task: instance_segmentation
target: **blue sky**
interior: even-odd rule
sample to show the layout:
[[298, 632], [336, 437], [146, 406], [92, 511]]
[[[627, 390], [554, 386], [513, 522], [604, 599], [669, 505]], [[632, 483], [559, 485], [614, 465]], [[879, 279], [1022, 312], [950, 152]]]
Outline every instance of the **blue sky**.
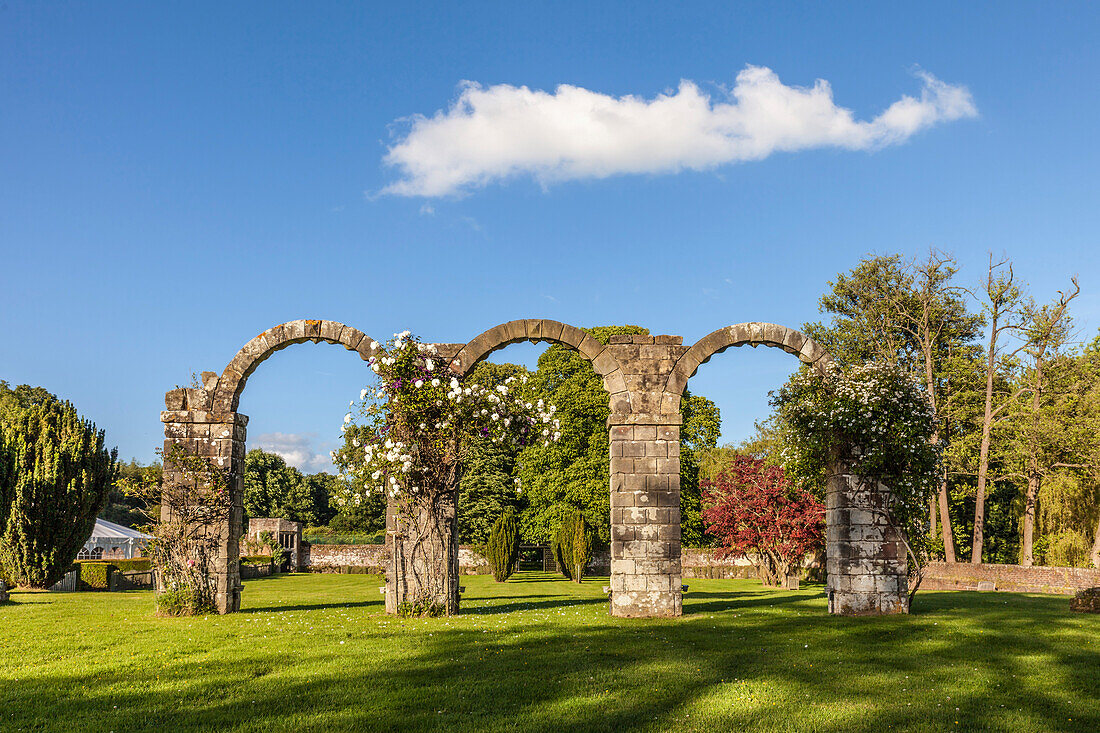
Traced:
[[[407, 327], [426, 340], [462, 341], [513, 317], [548, 317], [579, 325], [634, 323], [694, 340], [727, 324], [761, 319], [795, 327], [817, 317], [816, 303], [828, 280], [870, 252], [919, 255], [932, 245], [956, 254], [964, 284], [976, 284], [989, 250], [1008, 253], [1036, 296], [1045, 299], [1077, 272], [1083, 289], [1074, 309], [1083, 336], [1100, 328], [1098, 153], [1100, 8], [1093, 4], [791, 4], [690, 4], [495, 3], [421, 5], [245, 3], [7, 3], [0, 13], [0, 379], [41, 385], [73, 401], [102, 427], [123, 456], [149, 460], [160, 443], [163, 393], [198, 370], [220, 370], [246, 340], [271, 325], [301, 317], [347, 322], [380, 339]], [[967, 93], [976, 114], [939, 117], [913, 133], [856, 143], [851, 136], [742, 162], [736, 150], [703, 170], [671, 171], [652, 162], [669, 151], [643, 137], [615, 161], [532, 168], [520, 160], [505, 179], [494, 176], [479, 146], [444, 125], [434, 145], [421, 146], [417, 165], [442, 166], [457, 149], [475, 182], [438, 196], [386, 194], [411, 174], [386, 156], [418, 135], [412, 115], [445, 115], [473, 81], [504, 106], [521, 104], [512, 88], [542, 89], [549, 114], [570, 114], [556, 90], [563, 84], [596, 95], [616, 111], [627, 94], [647, 103], [689, 81], [706, 101], [701, 125], [713, 123], [747, 66], [769, 68], [786, 90], [828, 81], [836, 107], [850, 110], [855, 121], [872, 121], [905, 95], [921, 97], [923, 72]], [[242, 400], [252, 445], [263, 435], [308, 469], [322, 466], [347, 404], [368, 379], [361, 361], [335, 347], [306, 345], [278, 353], [253, 376]], [[726, 440], [742, 439], [767, 411], [767, 396], [796, 366], [787, 354], [735, 349], [705, 365], [689, 386], [722, 407]], [[507, 122], [506, 108], [479, 142], [503, 145], [531, 124]], [[673, 109], [669, 145], [700, 143], [701, 133]], [[517, 345], [497, 354], [500, 360], [533, 361], [540, 349]], [[698, 149], [669, 163], [690, 170]]]

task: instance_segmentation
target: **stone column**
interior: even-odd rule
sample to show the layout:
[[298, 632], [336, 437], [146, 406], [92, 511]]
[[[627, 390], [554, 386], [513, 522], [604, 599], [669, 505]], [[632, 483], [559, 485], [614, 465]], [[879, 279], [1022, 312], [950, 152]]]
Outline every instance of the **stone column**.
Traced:
[[386, 579], [386, 613], [396, 614], [403, 603], [435, 605], [449, 616], [459, 612], [459, 573], [456, 481], [455, 486], [439, 495], [434, 506], [413, 506], [412, 515], [404, 514], [392, 499], [387, 508], [387, 523], [386, 541], [389, 551]]
[[680, 430], [679, 395], [665, 394], [665, 385], [677, 359], [685, 352], [681, 337], [662, 335], [613, 335], [607, 348], [621, 369], [625, 393], [613, 397], [608, 425], [610, 446], [611, 564], [611, 615], [627, 617], [659, 617], [680, 616], [682, 611], [680, 508]]
[[681, 571], [679, 425], [612, 425], [610, 432], [611, 532], [611, 561], [612, 615], [630, 617], [655, 617], [678, 616], [682, 611]]
[[[215, 605], [220, 614], [236, 612], [240, 606], [239, 541], [243, 531], [243, 492], [245, 447], [247, 416], [235, 412], [217, 413], [210, 410], [212, 390], [189, 388], [172, 390], [166, 394], [166, 410], [160, 414], [165, 427], [164, 451], [168, 451], [174, 445], [181, 445], [191, 453], [205, 457], [215, 466], [229, 471], [229, 484], [232, 502], [229, 517], [216, 528], [218, 548], [213, 564], [208, 570], [214, 576], [216, 587]], [[167, 461], [164, 467], [164, 482], [171, 481], [176, 475]], [[162, 520], [171, 518], [171, 508], [162, 506]]]
[[890, 502], [889, 488], [882, 484], [850, 473], [841, 465], [828, 477], [826, 511], [827, 533], [827, 591], [829, 613], [841, 615], [879, 615], [908, 613], [907, 553], [900, 535], [887, 521], [885, 512]]

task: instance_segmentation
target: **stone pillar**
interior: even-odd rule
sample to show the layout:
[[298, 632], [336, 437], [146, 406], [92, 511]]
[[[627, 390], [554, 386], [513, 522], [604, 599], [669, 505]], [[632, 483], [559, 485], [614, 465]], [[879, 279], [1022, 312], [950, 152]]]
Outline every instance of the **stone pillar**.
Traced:
[[682, 613], [681, 569], [679, 425], [659, 425], [628, 424], [611, 426], [610, 431], [611, 532], [611, 561], [612, 615], [630, 617], [655, 617], [678, 616]]
[[456, 481], [456, 486], [438, 495], [435, 507], [413, 506], [413, 515], [407, 515], [391, 500], [387, 507], [386, 537], [389, 553], [385, 590], [386, 612], [395, 615], [403, 603], [418, 604], [434, 604], [449, 616], [459, 612], [459, 572]]
[[885, 513], [890, 501], [889, 489], [882, 484], [847, 472], [842, 465], [828, 478], [826, 511], [827, 533], [827, 592], [829, 613], [841, 615], [879, 615], [908, 613], [907, 552], [899, 533], [888, 524]]
[[[228, 519], [216, 528], [218, 548], [213, 564], [208, 570], [215, 577], [216, 589], [215, 604], [218, 612], [222, 614], [239, 611], [242, 586], [239, 571], [239, 541], [243, 531], [243, 492], [245, 447], [247, 416], [235, 412], [217, 413], [210, 410], [213, 390], [211, 383], [208, 389], [189, 388], [172, 390], [166, 394], [166, 411], [160, 413], [165, 432], [164, 448], [166, 452], [174, 445], [181, 445], [192, 453], [209, 459], [215, 466], [228, 470], [232, 505]], [[174, 474], [171, 465], [166, 462], [164, 468], [164, 481], [172, 481]], [[171, 518], [170, 507], [162, 506], [162, 519]], [[203, 379], [210, 383], [209, 375], [216, 380], [216, 375], [206, 372]]]
[[677, 360], [685, 353], [681, 337], [661, 335], [612, 335], [607, 349], [621, 370], [625, 392], [612, 397], [611, 414], [608, 421], [610, 447], [611, 565], [611, 615], [627, 617], [668, 617], [682, 614], [680, 507], [680, 427], [679, 396], [665, 393], [666, 382]]

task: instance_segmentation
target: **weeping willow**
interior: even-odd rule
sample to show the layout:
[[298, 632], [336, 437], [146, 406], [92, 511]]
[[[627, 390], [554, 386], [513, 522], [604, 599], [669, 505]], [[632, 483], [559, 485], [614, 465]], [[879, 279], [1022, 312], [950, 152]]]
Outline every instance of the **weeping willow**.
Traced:
[[1037, 528], [1040, 536], [1036, 548], [1042, 563], [1049, 566], [1085, 567], [1089, 565], [1095, 530], [1100, 510], [1100, 478], [1092, 473], [1082, 473], [1067, 471], [1058, 471], [1045, 476], [1039, 495]]

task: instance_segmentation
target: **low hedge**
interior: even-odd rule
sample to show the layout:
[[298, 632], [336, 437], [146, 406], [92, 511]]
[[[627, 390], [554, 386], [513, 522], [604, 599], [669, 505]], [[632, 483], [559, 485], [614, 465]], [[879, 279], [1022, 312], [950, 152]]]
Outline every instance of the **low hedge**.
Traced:
[[303, 540], [311, 544], [326, 545], [376, 545], [385, 543], [385, 530], [372, 533], [358, 532], [344, 532], [332, 531], [325, 528], [310, 528], [303, 533]]
[[259, 565], [268, 565], [272, 563], [272, 556], [268, 555], [256, 555], [252, 556], [244, 556], [240, 558], [240, 564]]
[[80, 586], [80, 590], [108, 590], [110, 574], [118, 571], [118, 567], [113, 563], [93, 561], [78, 562]]

